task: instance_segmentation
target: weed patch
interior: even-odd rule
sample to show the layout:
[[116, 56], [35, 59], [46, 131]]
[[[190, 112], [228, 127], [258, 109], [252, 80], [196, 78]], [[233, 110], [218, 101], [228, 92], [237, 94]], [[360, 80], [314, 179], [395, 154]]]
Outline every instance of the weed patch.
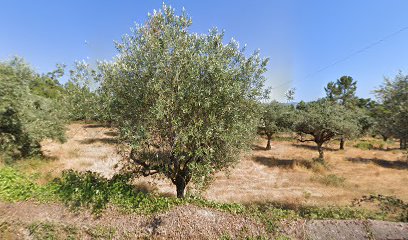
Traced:
[[5, 167], [0, 169], [0, 199], [7, 201], [22, 201], [32, 199], [40, 200], [41, 201], [45, 201], [53, 199], [55, 191], [56, 190], [54, 185], [50, 184], [43, 186], [34, 183], [33, 179], [21, 173], [15, 169], [10, 167]]
[[391, 216], [393, 220], [394, 219], [404, 222], [408, 222], [408, 203], [406, 203], [400, 199], [394, 196], [374, 195], [371, 195], [367, 196], [363, 196], [362, 198], [353, 200], [353, 205], [356, 206], [360, 206], [363, 204], [372, 203], [370, 204], [375, 204], [380, 210], [380, 214]]
[[328, 174], [330, 175], [319, 176], [315, 176], [311, 178], [312, 181], [316, 181], [323, 184], [327, 186], [340, 187], [344, 186], [345, 182], [345, 178], [344, 177], [340, 177], [334, 174]]
[[359, 149], [366, 150], [370, 150], [374, 149], [374, 145], [372, 143], [364, 142], [360, 142], [356, 144], [355, 143], [354, 147]]

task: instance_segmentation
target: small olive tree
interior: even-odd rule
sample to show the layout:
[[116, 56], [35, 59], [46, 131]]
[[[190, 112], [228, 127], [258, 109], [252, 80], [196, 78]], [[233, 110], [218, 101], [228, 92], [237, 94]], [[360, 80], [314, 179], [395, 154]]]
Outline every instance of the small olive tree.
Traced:
[[263, 106], [263, 110], [261, 118], [261, 125], [259, 129], [260, 134], [267, 136], [267, 143], [266, 150], [271, 150], [271, 144], [272, 136], [277, 133], [285, 131], [291, 128], [293, 123], [293, 116], [294, 110], [293, 106], [285, 105], [275, 101], [270, 103]]
[[257, 51], [248, 57], [244, 54], [244, 50], [239, 48], [238, 43], [233, 40], [227, 44], [223, 44], [223, 34], [213, 29], [207, 34], [193, 34], [188, 31], [192, 21], [184, 12], [178, 17], [172, 8], [164, 5], [162, 10], [149, 15], [147, 22], [133, 30], [130, 35], [125, 35], [117, 47], [119, 53], [112, 63], [103, 63], [100, 67], [103, 71], [102, 87], [111, 98], [113, 121], [118, 126], [121, 138], [130, 149], [129, 159], [126, 165], [131, 170], [145, 176], [158, 174], [167, 177], [176, 185], [177, 197], [184, 198], [186, 185], [191, 181], [195, 183], [206, 183], [215, 172], [228, 168], [236, 162], [242, 149], [248, 147], [256, 133], [256, 124], [260, 116], [256, 109], [257, 101], [263, 94], [264, 72], [266, 71], [267, 59], [261, 59]]
[[337, 137], [342, 136], [348, 137], [359, 133], [359, 129], [358, 120], [353, 112], [340, 105], [324, 100], [319, 100], [319, 101], [308, 103], [300, 110], [298, 110], [294, 126], [294, 129], [300, 134], [306, 134], [311, 136], [311, 139], [299, 139], [300, 142], [312, 141], [316, 143], [319, 154], [319, 158], [322, 162], [324, 159], [324, 153], [323, 144]]

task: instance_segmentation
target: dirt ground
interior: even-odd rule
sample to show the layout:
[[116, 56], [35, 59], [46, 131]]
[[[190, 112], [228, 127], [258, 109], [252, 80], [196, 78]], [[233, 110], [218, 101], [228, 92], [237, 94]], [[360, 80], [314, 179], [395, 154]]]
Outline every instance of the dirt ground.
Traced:
[[123, 214], [113, 209], [108, 209], [98, 218], [83, 210], [75, 213], [60, 204], [40, 204], [31, 202], [5, 203], [0, 202], [0, 239], [218, 239], [224, 235], [234, 239], [245, 236], [252, 237], [267, 235], [262, 225], [247, 218], [210, 209], [200, 208], [193, 206], [179, 206], [165, 213], [150, 215]]
[[[273, 141], [271, 151], [264, 151], [266, 142], [263, 138], [253, 145], [253, 150], [243, 156], [239, 164], [228, 173], [218, 173], [214, 181], [204, 195], [207, 199], [226, 202], [239, 202], [243, 203], [252, 202], [279, 201], [298, 204], [329, 205], [338, 205], [349, 204], [353, 199], [368, 194], [375, 194], [394, 195], [408, 202], [408, 189], [406, 185], [408, 181], [408, 164], [402, 152], [394, 149], [388, 150], [363, 150], [353, 147], [354, 142], [347, 142], [346, 150], [338, 150], [335, 142], [326, 147], [326, 153], [327, 167], [309, 168], [304, 166], [318, 155], [313, 144], [298, 143], [294, 141]], [[64, 169], [88, 170], [99, 172], [108, 178], [116, 172], [114, 166], [119, 162], [120, 156], [117, 152], [114, 139], [115, 132], [111, 129], [97, 125], [76, 123], [69, 126], [67, 133], [67, 142], [62, 144], [50, 141], [43, 142], [43, 151], [51, 159], [49, 163], [41, 167], [41, 171], [46, 172], [50, 175], [57, 175]], [[148, 184], [151, 189], [167, 195], [174, 195], [175, 189], [169, 181], [149, 178], [143, 178], [137, 181], [142, 184]], [[334, 181], [329, 179], [325, 181], [328, 175], [335, 175]], [[398, 145], [397, 144], [387, 146], [392, 148]]]
[[[15, 239], [258, 239], [255, 237], [264, 237], [260, 239], [273, 239], [274, 236], [267, 233], [262, 225], [242, 216], [230, 214], [210, 209], [201, 208], [193, 206], [179, 206], [165, 213], [146, 216], [131, 214], [122, 214], [112, 209], [108, 209], [98, 219], [85, 211], [73, 212], [59, 204], [42, 204], [30, 202], [10, 203], [0, 203], [0, 239], [10, 240]], [[339, 220], [299, 220], [301, 221], [283, 222], [279, 232], [274, 235], [282, 237], [276, 239], [299, 239], [304, 240], [309, 239], [324, 240], [328, 239], [363, 240], [408, 239], [408, 224], [377, 221]]]

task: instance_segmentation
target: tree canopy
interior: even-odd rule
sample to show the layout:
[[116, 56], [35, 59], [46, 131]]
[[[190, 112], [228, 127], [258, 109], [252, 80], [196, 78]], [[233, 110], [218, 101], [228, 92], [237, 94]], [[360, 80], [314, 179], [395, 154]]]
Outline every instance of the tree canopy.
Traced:
[[164, 5], [162, 10], [149, 15], [147, 22], [136, 27], [129, 35], [125, 35], [116, 46], [119, 52], [113, 62], [100, 64], [100, 68], [103, 73], [101, 87], [111, 103], [109, 110], [115, 125], [120, 129], [120, 137], [130, 150], [129, 160], [126, 165], [131, 170], [143, 175], [162, 175], [171, 180], [176, 186], [178, 197], [184, 197], [186, 185], [192, 180], [197, 186], [207, 182], [215, 172], [228, 168], [236, 162], [241, 151], [249, 146], [256, 131], [259, 113], [256, 109], [257, 101], [263, 94], [264, 75], [268, 59], [262, 59], [257, 51], [248, 58], [235, 40], [231, 40], [228, 44], [223, 43], [224, 34], [213, 29], [207, 34], [193, 34], [188, 31], [192, 21], [184, 11], [179, 17], [172, 8]]
[[[353, 80], [353, 78], [349, 76], [343, 76], [335, 82], [329, 82], [325, 88], [326, 94], [326, 98], [330, 101], [334, 102], [343, 106], [351, 110], [355, 110], [355, 106], [358, 102], [357, 98], [355, 94], [357, 87], [357, 82]], [[340, 149], [344, 149], [345, 140], [345, 136], [340, 136]]]
[[289, 130], [292, 126], [293, 122], [294, 109], [293, 106], [285, 105], [275, 101], [264, 105], [262, 107], [261, 125], [259, 128], [260, 133], [267, 136], [268, 141], [267, 143], [266, 150], [271, 150], [271, 140], [273, 135], [277, 133]]
[[322, 146], [325, 143], [337, 137], [342, 136], [348, 137], [358, 133], [359, 129], [358, 121], [354, 113], [348, 110], [343, 106], [331, 102], [326, 100], [319, 100], [319, 101], [307, 103], [303, 108], [299, 110], [294, 125], [294, 130], [301, 134], [311, 135], [312, 139], [304, 139], [302, 138], [299, 140], [303, 142], [308, 141], [316, 142], [319, 153], [319, 159], [324, 160], [324, 150]]
[[21, 58], [15, 58], [10, 61], [1, 63], [0, 64], [0, 147], [2, 154], [6, 157], [17, 158], [39, 153], [40, 149], [39, 142], [45, 138], [51, 138], [63, 140], [63, 121], [57, 107], [55, 102], [51, 99], [38, 95], [37, 91], [30, 89], [33, 83], [41, 82], [41, 76], [37, 75]]
[[343, 76], [335, 82], [329, 82], [325, 88], [326, 94], [327, 99], [334, 101], [344, 106], [348, 107], [352, 107], [356, 103], [357, 99], [355, 95], [355, 94], [357, 87], [357, 82], [353, 80], [353, 78], [349, 76]]
[[377, 98], [380, 104], [376, 109], [377, 112], [376, 119], [378, 130], [385, 134], [391, 134], [400, 140], [400, 147], [403, 149], [407, 148], [408, 130], [408, 75], [404, 75], [400, 72], [394, 79], [385, 78], [383, 84], [375, 92]]

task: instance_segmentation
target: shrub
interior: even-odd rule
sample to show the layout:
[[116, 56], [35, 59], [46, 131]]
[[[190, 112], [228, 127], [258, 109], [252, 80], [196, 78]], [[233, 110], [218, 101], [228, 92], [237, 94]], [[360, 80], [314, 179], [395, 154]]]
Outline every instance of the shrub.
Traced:
[[43, 186], [39, 185], [34, 182], [27, 176], [10, 167], [5, 167], [0, 169], [0, 199], [7, 201], [21, 201], [30, 199], [34, 199], [42, 201], [50, 200], [54, 198], [55, 187], [51, 184]]
[[364, 142], [360, 142], [356, 144], [355, 143], [354, 147], [357, 148], [364, 150], [370, 150], [374, 149], [374, 145], [372, 143]]
[[300, 208], [298, 212], [300, 217], [310, 219], [382, 219], [385, 217], [381, 214], [377, 214], [373, 212], [367, 211], [362, 209], [358, 209], [350, 207], [336, 207], [333, 206], [329, 207], [304, 207]]

